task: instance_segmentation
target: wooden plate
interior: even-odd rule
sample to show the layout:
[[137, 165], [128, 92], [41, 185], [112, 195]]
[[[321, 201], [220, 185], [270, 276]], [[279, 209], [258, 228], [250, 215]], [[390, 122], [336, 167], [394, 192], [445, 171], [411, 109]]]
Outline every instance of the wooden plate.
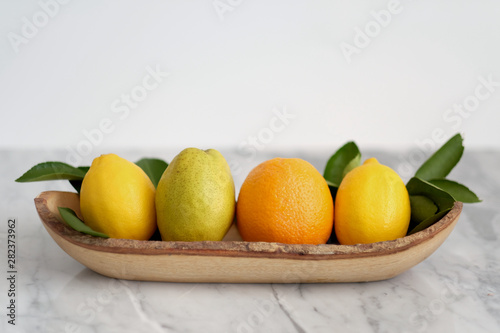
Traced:
[[63, 250], [76, 260], [94, 271], [109, 277], [133, 280], [183, 282], [271, 283], [305, 283], [374, 281], [392, 278], [421, 262], [433, 253], [444, 241], [456, 225], [463, 206], [461, 202], [456, 202], [452, 210], [439, 221], [430, 227], [417, 233], [392, 241], [355, 245], [294, 245], [259, 242], [242, 242], [234, 226], [222, 242], [182, 242], [143, 241], [94, 237], [77, 232], [66, 225], [60, 216], [57, 207], [70, 207], [80, 216], [79, 197], [76, 193], [51, 191], [41, 193], [34, 201], [43, 225], [51, 236]]

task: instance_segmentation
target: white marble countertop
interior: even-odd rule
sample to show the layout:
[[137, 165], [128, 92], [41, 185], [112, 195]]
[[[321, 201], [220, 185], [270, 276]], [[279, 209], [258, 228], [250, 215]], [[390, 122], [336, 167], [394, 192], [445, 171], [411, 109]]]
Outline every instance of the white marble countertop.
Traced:
[[[43, 190], [72, 190], [67, 182], [14, 183], [15, 179], [36, 163], [49, 160], [65, 161], [66, 154], [61, 151], [0, 151], [1, 225], [0, 229], [2, 278], [0, 284], [1, 332], [286, 332], [500, 332], [500, 171], [500, 152], [473, 152], [468, 150], [451, 177], [467, 184], [483, 199], [482, 203], [465, 206], [456, 228], [442, 246], [428, 259], [393, 279], [378, 282], [337, 284], [205, 284], [142, 282], [110, 279], [93, 272], [77, 262], [59, 248], [41, 225], [32, 199]], [[17, 251], [16, 300], [16, 326], [8, 324], [8, 308], [7, 223], [9, 218], [16, 218]], [[229, 152], [224, 154], [233, 163], [235, 182], [238, 189], [248, 171], [261, 161], [278, 155], [260, 153], [252, 159]], [[381, 152], [373, 152], [364, 156], [375, 156], [382, 162], [400, 171], [409, 153], [390, 154]], [[130, 160], [148, 156], [171, 160], [176, 152], [134, 151], [118, 154]], [[329, 155], [310, 152], [285, 155], [305, 158], [322, 171]], [[237, 169], [238, 163], [246, 166]]]

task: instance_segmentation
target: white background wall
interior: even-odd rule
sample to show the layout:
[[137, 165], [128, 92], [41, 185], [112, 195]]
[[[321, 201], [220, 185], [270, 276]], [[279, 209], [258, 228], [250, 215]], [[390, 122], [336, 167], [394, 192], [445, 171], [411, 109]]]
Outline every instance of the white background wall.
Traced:
[[[424, 140], [432, 140], [433, 131], [447, 137], [459, 131], [465, 133], [467, 148], [500, 148], [500, 1], [440, 1], [420, 0], [382, 1], [266, 1], [262, 0], [148, 1], [90, 1], [74, 0], [62, 5], [53, 0], [29, 1], [1, 1], [0, 5], [0, 149], [77, 149], [94, 149], [171, 147], [230, 148], [260, 145], [258, 149], [313, 149], [336, 146], [353, 139], [362, 147], [391, 149], [412, 148]], [[149, 71], [157, 69], [169, 75], [158, 84], [148, 78], [151, 91], [140, 88]], [[139, 101], [134, 108], [128, 107], [121, 99], [132, 92]], [[283, 110], [292, 115], [284, 124], [274, 113]], [[348, 44], [357, 51], [347, 58], [341, 49]], [[470, 111], [456, 112], [451, 108], [465, 103]], [[485, 87], [480, 78], [494, 82], [492, 87]], [[358, 30], [367, 30], [373, 37], [364, 37]]]

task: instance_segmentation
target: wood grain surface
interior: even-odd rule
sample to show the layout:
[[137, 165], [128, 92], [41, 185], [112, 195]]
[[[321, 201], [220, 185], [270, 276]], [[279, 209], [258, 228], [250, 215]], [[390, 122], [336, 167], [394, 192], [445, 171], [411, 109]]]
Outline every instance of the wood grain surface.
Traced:
[[51, 236], [64, 251], [88, 268], [106, 276], [123, 279], [151, 281], [192, 282], [267, 283], [357, 282], [383, 280], [396, 276], [421, 262], [433, 253], [444, 242], [458, 221], [463, 205], [457, 201], [452, 210], [438, 222], [423, 231], [396, 240], [369, 244], [347, 245], [326, 244], [322, 245], [303, 245], [257, 242], [242, 242], [234, 225], [223, 241], [182, 242], [144, 241], [94, 237], [77, 232], [66, 225], [60, 216], [57, 207], [70, 207], [81, 217], [78, 193], [51, 191], [41, 193], [34, 201], [42, 223]]

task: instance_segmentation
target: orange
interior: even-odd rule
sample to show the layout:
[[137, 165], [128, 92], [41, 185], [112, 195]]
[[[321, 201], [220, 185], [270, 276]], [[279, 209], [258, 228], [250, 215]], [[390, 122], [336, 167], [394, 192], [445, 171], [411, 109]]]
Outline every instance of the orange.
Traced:
[[274, 158], [260, 164], [250, 172], [242, 185], [238, 198], [236, 212], [238, 229], [244, 241], [255, 242], [260, 241], [293, 244], [325, 244], [329, 238], [333, 227], [334, 209], [332, 197], [327, 184], [322, 175], [307, 161], [297, 158]]

